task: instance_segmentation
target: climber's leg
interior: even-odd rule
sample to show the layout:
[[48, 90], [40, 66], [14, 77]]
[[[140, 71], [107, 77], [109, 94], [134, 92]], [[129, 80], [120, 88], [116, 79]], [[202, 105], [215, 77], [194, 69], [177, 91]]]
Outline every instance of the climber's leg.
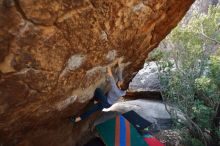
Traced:
[[94, 93], [94, 99], [98, 101], [102, 99], [104, 97], [102, 96], [106, 96], [105, 95], [102, 89], [100, 88], [96, 88], [95, 92]]
[[104, 108], [101, 103], [96, 103], [98, 104], [94, 104], [91, 108], [88, 108], [90, 109], [86, 111], [86, 112], [79, 116], [81, 119], [82, 120], [86, 119], [87, 118], [94, 113], [98, 111], [100, 111]]
[[80, 117], [82, 120], [88, 117], [92, 114], [97, 111], [101, 111], [103, 108], [107, 108], [111, 106], [108, 102], [107, 99], [107, 98], [104, 93], [100, 88], [98, 88], [95, 90], [94, 97], [98, 102], [99, 103], [94, 104], [91, 108], [80, 116]]
[[98, 101], [99, 102], [95, 104], [91, 107], [84, 113], [78, 117], [72, 116], [74, 117], [70, 117], [70, 120], [73, 122], [77, 122], [81, 120], [83, 120], [89, 117], [89, 116], [97, 111], [101, 111], [104, 108], [109, 108], [111, 105], [108, 103], [107, 98], [104, 93], [100, 88], [97, 88], [95, 91], [94, 95], [94, 99]]
[[98, 101], [103, 107], [104, 108], [109, 108], [111, 105], [108, 103], [107, 96], [106, 97], [102, 89], [98, 88], [95, 90], [94, 97], [94, 99]]

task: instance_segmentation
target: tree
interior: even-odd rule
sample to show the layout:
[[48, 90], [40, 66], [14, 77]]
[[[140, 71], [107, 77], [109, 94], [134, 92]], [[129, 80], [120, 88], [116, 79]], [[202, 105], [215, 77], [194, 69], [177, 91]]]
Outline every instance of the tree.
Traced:
[[[202, 145], [217, 144], [219, 140], [219, 118], [216, 116], [219, 116], [220, 92], [220, 54], [217, 53], [220, 47], [220, 5], [210, 7], [207, 15], [203, 14], [196, 14], [186, 27], [179, 26], [166, 38], [172, 42], [175, 49], [173, 49], [166, 54], [158, 63], [159, 67], [159, 76], [161, 83], [161, 88], [165, 103], [173, 106], [177, 108], [168, 109], [175, 121], [175, 125], [183, 131], [183, 137], [185, 134], [185, 144], [193, 146], [194, 145]], [[183, 113], [186, 120], [183, 125], [177, 118], [177, 109]], [[161, 58], [161, 53], [158, 54]], [[190, 135], [190, 139], [187, 135]]]

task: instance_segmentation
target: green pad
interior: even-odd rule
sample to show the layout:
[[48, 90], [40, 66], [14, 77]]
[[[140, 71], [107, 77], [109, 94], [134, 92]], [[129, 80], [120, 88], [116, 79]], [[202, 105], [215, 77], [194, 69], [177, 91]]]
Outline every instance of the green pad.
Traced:
[[[120, 124], [120, 128], [116, 129], [120, 131], [119, 138], [119, 145], [117, 146], [129, 146], [128, 141], [127, 143], [126, 135], [125, 137], [128, 128], [130, 129], [130, 133], [129, 131], [130, 137], [130, 146], [147, 146], [149, 145], [145, 142], [143, 138], [137, 131], [123, 116], [119, 115], [117, 116], [120, 116], [121, 123]], [[96, 130], [97, 130], [100, 136], [104, 142], [107, 146], [115, 146], [115, 140], [117, 136], [115, 132], [116, 128], [116, 117], [114, 118], [109, 120], [96, 126]], [[125, 125], [122, 123], [126, 123], [124, 122], [126, 121], [128, 125], [126, 126], [129, 126], [125, 128]], [[127, 134], [128, 136], [128, 133]]]

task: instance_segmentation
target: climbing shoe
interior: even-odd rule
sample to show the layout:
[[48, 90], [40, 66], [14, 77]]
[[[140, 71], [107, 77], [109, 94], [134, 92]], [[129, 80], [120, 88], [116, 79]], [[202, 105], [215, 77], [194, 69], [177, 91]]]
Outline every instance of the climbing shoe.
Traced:
[[72, 117], [69, 117], [70, 122], [74, 124], [76, 119], [76, 117], [74, 116], [70, 116]]

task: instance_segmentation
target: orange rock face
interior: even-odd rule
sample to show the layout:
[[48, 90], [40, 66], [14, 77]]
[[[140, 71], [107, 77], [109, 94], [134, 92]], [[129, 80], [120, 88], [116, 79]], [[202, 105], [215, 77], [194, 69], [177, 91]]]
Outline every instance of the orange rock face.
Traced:
[[118, 58], [124, 58], [124, 63], [131, 63], [125, 69], [124, 73], [126, 82], [125, 88], [135, 74], [142, 66], [149, 52], [156, 47], [161, 40], [174, 28], [184, 15], [194, 0], [0, 0], [0, 145], [49, 146], [47, 145], [59, 146], [63, 145], [65, 146], [76, 145], [83, 137], [87, 130], [86, 121], [74, 127], [69, 123], [67, 117], [73, 114], [79, 114], [83, 109], [88, 101], [92, 98], [95, 88], [101, 85], [105, 86], [105, 71], [107, 66], [113, 65]]

